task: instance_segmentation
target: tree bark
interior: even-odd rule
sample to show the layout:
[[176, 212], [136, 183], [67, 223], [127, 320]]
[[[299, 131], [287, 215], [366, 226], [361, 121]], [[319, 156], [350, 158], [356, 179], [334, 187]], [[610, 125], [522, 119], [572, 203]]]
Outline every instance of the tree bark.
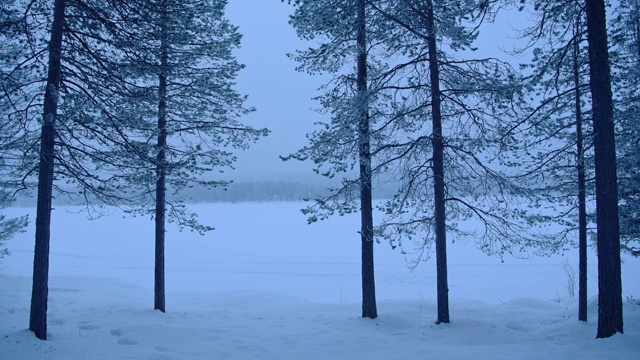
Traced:
[[576, 13], [576, 26], [574, 30], [573, 65], [573, 69], [575, 92], [576, 135], [578, 188], [578, 217], [579, 239], [579, 285], [578, 298], [579, 302], [578, 317], [580, 321], [588, 321], [587, 308], [587, 224], [586, 201], [586, 183], [583, 142], [583, 131], [582, 126], [583, 120], [581, 104], [581, 100], [582, 94], [580, 86], [579, 67], [579, 35], [581, 28], [580, 13]]
[[635, 45], [637, 65], [640, 66], [640, 3], [636, 1], [635, 3], [634, 10], [635, 27], [634, 29]]
[[[161, 72], [159, 76], [158, 138], [157, 142], [156, 177], [155, 232], [155, 273], [154, 296], [154, 309], [165, 312], [165, 226], [166, 200], [166, 171], [167, 119], [167, 79], [168, 57], [167, 30], [163, 26], [161, 38]], [[166, 3], [163, 12], [163, 24], [166, 24]]]
[[370, 142], [370, 132], [368, 105], [366, 38], [365, 7], [365, 0], [357, 0], [357, 45], [358, 49], [357, 68], [357, 80], [359, 115], [359, 156], [361, 216], [362, 274], [362, 317], [377, 318], [377, 310], [375, 288], [374, 263], [372, 185]]
[[61, 80], [61, 57], [65, 10], [66, 4], [65, 0], [54, 0], [54, 15], [49, 46], [48, 72], [44, 103], [40, 150], [36, 220], [33, 278], [29, 329], [34, 332], [37, 339], [46, 340], [47, 336], [48, 275], [49, 270], [50, 229], [52, 205], [52, 190], [54, 173], [55, 143], [55, 124], [57, 117], [58, 94]]
[[606, 26], [606, 17], [604, 0], [587, 0], [586, 4], [590, 70], [590, 81], [593, 107], [595, 163], [597, 234], [598, 262], [598, 294], [599, 310], [597, 338], [609, 337], [618, 332], [623, 333], [622, 292], [617, 184], [615, 142], [614, 131], [613, 108]]
[[428, 45], [431, 90], [432, 112], [432, 135], [433, 157], [435, 237], [436, 253], [437, 281], [437, 305], [438, 311], [436, 324], [450, 323], [449, 312], [448, 285], [446, 241], [445, 187], [444, 178], [444, 145], [442, 129], [441, 99], [439, 70], [435, 29], [435, 22], [433, 4], [433, 0], [427, 0], [427, 9]]

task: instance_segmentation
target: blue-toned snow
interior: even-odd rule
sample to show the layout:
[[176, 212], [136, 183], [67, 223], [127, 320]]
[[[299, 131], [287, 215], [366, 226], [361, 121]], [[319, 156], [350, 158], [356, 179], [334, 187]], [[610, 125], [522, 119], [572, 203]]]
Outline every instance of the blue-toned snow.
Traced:
[[[149, 218], [124, 218], [120, 212], [91, 222], [74, 208], [56, 207], [51, 232], [51, 254], [48, 341], [38, 341], [28, 329], [34, 230], [33, 226], [7, 243], [13, 253], [0, 261], [0, 359], [428, 359], [639, 359], [640, 351], [640, 260], [625, 257], [623, 268], [623, 288], [625, 300], [625, 334], [596, 341], [597, 307], [597, 272], [595, 255], [589, 260], [589, 323], [577, 322], [577, 299], [569, 296], [563, 261], [577, 269], [576, 253], [527, 260], [508, 258], [502, 263], [479, 252], [473, 244], [449, 244], [449, 281], [452, 324], [435, 325], [435, 259], [422, 263], [411, 273], [402, 255], [384, 243], [376, 245], [376, 274], [379, 318], [373, 320], [360, 318], [360, 277], [358, 215], [339, 217], [308, 226], [300, 211], [301, 203], [194, 204], [203, 222], [217, 228], [204, 237], [168, 226], [166, 256], [167, 314], [153, 310], [153, 224]], [[35, 220], [34, 208], [15, 208], [4, 211], [10, 214], [30, 213]]]

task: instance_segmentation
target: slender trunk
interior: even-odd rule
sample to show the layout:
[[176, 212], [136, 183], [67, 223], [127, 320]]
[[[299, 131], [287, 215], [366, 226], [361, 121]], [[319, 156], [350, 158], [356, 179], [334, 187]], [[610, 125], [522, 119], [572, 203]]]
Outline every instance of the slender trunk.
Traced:
[[586, 202], [586, 187], [582, 125], [583, 121], [581, 105], [581, 99], [582, 95], [580, 87], [579, 66], [579, 42], [578, 35], [581, 29], [580, 18], [581, 14], [576, 14], [576, 27], [574, 31], [573, 69], [575, 92], [576, 137], [577, 155], [578, 191], [578, 209], [579, 245], [579, 285], [578, 298], [579, 302], [578, 317], [579, 321], [587, 321], [587, 225]]
[[446, 239], [446, 229], [444, 167], [444, 144], [442, 130], [440, 83], [435, 28], [433, 1], [427, 0], [427, 9], [428, 43], [432, 109], [432, 132], [434, 189], [434, 205], [437, 281], [437, 304], [438, 312], [436, 324], [450, 323], [449, 311]]
[[636, 49], [635, 47], [637, 58], [636, 57], [637, 63], [637, 65], [640, 66], [640, 3], [636, 1], [635, 5], [634, 14], [633, 14], [635, 22], [635, 27], [634, 31], [635, 43]]
[[357, 79], [359, 115], [359, 159], [361, 203], [361, 228], [362, 262], [362, 317], [377, 318], [376, 296], [375, 292], [373, 225], [372, 188], [371, 160], [370, 145], [367, 81], [366, 29], [365, 22], [365, 0], [357, 0], [357, 45], [358, 49], [357, 68]]
[[41, 135], [36, 222], [34, 260], [32, 292], [29, 329], [34, 332], [37, 339], [46, 340], [47, 336], [47, 313], [50, 231], [52, 204], [52, 190], [54, 173], [55, 131], [55, 124], [57, 116], [57, 104], [61, 78], [61, 60], [63, 29], [66, 4], [65, 0], [54, 0], [54, 17], [52, 25], [49, 47], [48, 73], [43, 112], [43, 122]]
[[598, 296], [599, 310], [597, 338], [609, 337], [618, 332], [623, 333], [622, 293], [617, 185], [616, 161], [612, 97], [607, 38], [605, 5], [603, 0], [587, 0], [586, 3], [590, 69], [590, 84], [593, 104], [596, 198], [598, 265]]
[[[158, 138], [157, 143], [156, 176], [157, 176], [156, 185], [155, 230], [155, 275], [154, 298], [154, 309], [165, 312], [165, 216], [166, 174], [167, 116], [167, 73], [168, 61], [167, 36], [166, 27], [163, 27], [161, 38], [161, 72], [159, 76]], [[166, 24], [166, 7], [163, 10], [163, 24]]]

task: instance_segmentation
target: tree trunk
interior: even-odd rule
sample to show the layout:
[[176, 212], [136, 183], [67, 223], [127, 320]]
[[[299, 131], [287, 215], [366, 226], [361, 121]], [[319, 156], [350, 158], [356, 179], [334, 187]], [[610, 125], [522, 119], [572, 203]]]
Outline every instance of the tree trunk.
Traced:
[[52, 204], [52, 190], [54, 173], [55, 131], [55, 124], [57, 116], [57, 104], [61, 78], [61, 60], [63, 29], [66, 4], [65, 0], [54, 0], [54, 15], [49, 46], [48, 75], [44, 103], [40, 150], [35, 240], [33, 278], [29, 329], [34, 332], [37, 339], [46, 340], [47, 336], [47, 313], [50, 231]]
[[579, 41], [578, 37], [581, 29], [580, 13], [576, 13], [576, 26], [574, 30], [573, 69], [575, 92], [576, 135], [577, 157], [578, 189], [578, 217], [579, 239], [579, 285], [578, 298], [579, 302], [578, 317], [579, 321], [587, 321], [588, 317], [587, 312], [587, 224], [586, 201], [586, 187], [582, 125], [583, 121], [581, 103], [581, 99], [582, 93], [580, 88], [579, 65]]
[[359, 115], [359, 159], [361, 203], [361, 232], [362, 254], [362, 317], [377, 318], [376, 296], [375, 291], [373, 225], [372, 188], [371, 160], [367, 84], [366, 30], [365, 23], [365, 0], [357, 0], [357, 45], [358, 49], [357, 68], [357, 79]]
[[[156, 174], [157, 178], [156, 183], [155, 226], [155, 275], [154, 298], [154, 309], [165, 312], [165, 233], [166, 193], [166, 157], [167, 131], [166, 127], [167, 121], [167, 80], [168, 56], [166, 27], [163, 27], [161, 41], [161, 72], [159, 79], [158, 136], [157, 145]], [[166, 6], [163, 10], [163, 24], [166, 24]]]
[[586, 4], [590, 70], [590, 81], [593, 106], [595, 163], [598, 269], [598, 292], [599, 312], [597, 338], [609, 337], [618, 332], [623, 333], [622, 294], [620, 250], [616, 164], [612, 95], [610, 75], [606, 25], [606, 17], [604, 0], [587, 0]]
[[449, 311], [446, 239], [445, 189], [444, 176], [444, 144], [442, 130], [441, 102], [439, 70], [434, 16], [433, 1], [427, 0], [427, 16], [429, 63], [430, 74], [432, 109], [432, 132], [433, 160], [435, 237], [436, 251], [437, 283], [437, 305], [438, 311], [436, 324], [450, 323]]
[[640, 2], [635, 2], [634, 10], [634, 14], [635, 26], [634, 30], [635, 44], [636, 55], [637, 65], [640, 66]]

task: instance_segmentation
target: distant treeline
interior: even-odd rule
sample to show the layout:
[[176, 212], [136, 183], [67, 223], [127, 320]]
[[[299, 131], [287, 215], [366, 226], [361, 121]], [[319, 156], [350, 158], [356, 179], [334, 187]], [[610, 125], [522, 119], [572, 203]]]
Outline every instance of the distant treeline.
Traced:
[[282, 201], [299, 201], [326, 192], [326, 188], [321, 185], [296, 181], [242, 181], [232, 183], [225, 188], [218, 187], [209, 189], [202, 187], [197, 187], [186, 190], [182, 192], [184, 198], [187, 202], [200, 203], [223, 202], [259, 202]]
[[[181, 199], [189, 203], [250, 202], [269, 202], [300, 201], [326, 195], [332, 186], [331, 182], [292, 180], [259, 180], [255, 181], [241, 181], [233, 182], [226, 187], [207, 188], [203, 187], [195, 187], [183, 190], [177, 195], [173, 195], [171, 189], [166, 193], [169, 200]], [[383, 183], [374, 188], [374, 198], [381, 199], [392, 197], [396, 188], [395, 183]], [[32, 193], [25, 192], [19, 195], [13, 205], [27, 207], [35, 206], [36, 200]], [[54, 198], [54, 205], [71, 205], [75, 203], [66, 196], [61, 195]]]
[[[268, 202], [291, 201], [302, 201], [306, 199], [312, 199], [319, 196], [328, 195], [331, 184], [325, 184], [317, 182], [291, 181], [279, 180], [281, 181], [246, 181], [234, 182], [225, 188], [214, 188], [210, 189], [202, 188], [193, 188], [183, 192], [186, 201], [196, 203], [225, 202]], [[375, 198], [387, 198], [393, 195], [395, 188], [394, 184], [386, 184], [375, 190]]]

